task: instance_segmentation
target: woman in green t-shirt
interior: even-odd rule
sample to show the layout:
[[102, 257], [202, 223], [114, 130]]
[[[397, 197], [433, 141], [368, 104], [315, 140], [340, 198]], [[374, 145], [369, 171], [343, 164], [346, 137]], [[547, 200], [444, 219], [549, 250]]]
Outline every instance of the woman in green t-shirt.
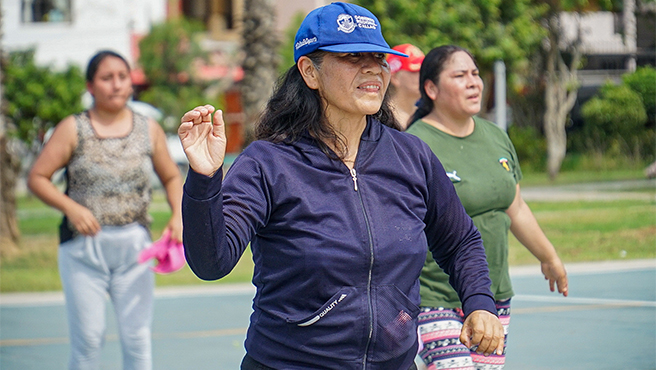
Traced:
[[[483, 85], [477, 65], [469, 52], [457, 46], [448, 45], [436, 48], [426, 55], [420, 70], [420, 87], [421, 97], [407, 132], [418, 136], [428, 144], [442, 163], [458, 194], [465, 209], [481, 233], [485, 248], [499, 317], [507, 334], [510, 312], [510, 299], [513, 295], [508, 266], [508, 229], [541, 263], [542, 271], [551, 288], [567, 297], [568, 285], [566, 271], [553, 246], [542, 231], [530, 209], [522, 198], [519, 185], [522, 175], [514, 147], [506, 133], [491, 122], [475, 117], [481, 108]], [[419, 330], [423, 344], [420, 354], [430, 370], [447, 368], [499, 370], [503, 368], [506, 354], [485, 356], [461, 344], [458, 338], [463, 319], [460, 300], [448, 281], [448, 275], [441, 270], [429, 254], [420, 279], [421, 287], [422, 311], [419, 316]]]

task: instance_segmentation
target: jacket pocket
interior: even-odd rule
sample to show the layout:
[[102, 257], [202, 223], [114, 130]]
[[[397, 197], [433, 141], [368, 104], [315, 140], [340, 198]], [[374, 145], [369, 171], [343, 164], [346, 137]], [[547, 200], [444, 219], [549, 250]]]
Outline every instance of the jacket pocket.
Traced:
[[285, 341], [297, 341], [296, 346], [306, 353], [310, 353], [317, 357], [338, 358], [345, 360], [352, 360], [362, 356], [364, 349], [364, 339], [366, 320], [365, 309], [366, 305], [365, 298], [357, 287], [343, 287], [318, 309], [309, 315], [285, 317]]
[[416, 320], [420, 309], [402, 292], [397, 287], [392, 285], [376, 287], [376, 326], [374, 332], [372, 351], [370, 353], [370, 357], [374, 362], [385, 361], [398, 357], [412, 349], [418, 338], [416, 328]]

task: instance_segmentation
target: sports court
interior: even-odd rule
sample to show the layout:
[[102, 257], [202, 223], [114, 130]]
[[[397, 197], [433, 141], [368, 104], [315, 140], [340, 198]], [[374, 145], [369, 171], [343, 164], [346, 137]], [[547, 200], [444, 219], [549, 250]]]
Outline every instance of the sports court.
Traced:
[[[513, 302], [506, 370], [605, 369], [656, 370], [656, 260], [638, 260], [634, 261], [567, 264], [570, 281], [570, 296], [565, 298], [549, 292], [547, 284], [540, 274], [538, 265], [510, 269], [516, 294]], [[153, 329], [154, 370], [238, 369], [244, 352], [243, 343], [250, 313], [254, 289], [250, 284], [234, 285], [201, 284], [195, 287], [157, 288]], [[0, 294], [0, 370], [58, 370], [67, 368], [68, 345], [66, 321], [62, 293]], [[108, 311], [108, 328], [101, 369], [121, 369], [121, 355], [111, 307]]]

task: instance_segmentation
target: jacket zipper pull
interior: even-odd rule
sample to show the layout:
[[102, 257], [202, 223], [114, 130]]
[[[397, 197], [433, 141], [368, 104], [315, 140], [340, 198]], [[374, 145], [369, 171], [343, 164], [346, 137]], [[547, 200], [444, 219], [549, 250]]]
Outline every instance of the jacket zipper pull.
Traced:
[[352, 179], [354, 183], [354, 190], [357, 191], [358, 191], [357, 180], [357, 174], [355, 168], [351, 168], [353, 169], [350, 169], [350, 174], [351, 172]]

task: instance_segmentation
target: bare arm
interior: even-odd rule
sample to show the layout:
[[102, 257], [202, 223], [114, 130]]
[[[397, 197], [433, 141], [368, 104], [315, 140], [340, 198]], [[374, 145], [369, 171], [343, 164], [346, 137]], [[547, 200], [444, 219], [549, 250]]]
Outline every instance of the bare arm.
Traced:
[[182, 217], [181, 213], [182, 191], [182, 180], [180, 172], [177, 166], [171, 158], [170, 154], [167, 147], [165, 134], [161, 127], [154, 120], [149, 120], [149, 128], [153, 151], [153, 155], [152, 160], [154, 169], [164, 188], [166, 193], [168, 203], [171, 209], [171, 216], [167, 224], [166, 229], [170, 229], [172, 239], [182, 242]]
[[34, 164], [28, 176], [28, 188], [40, 199], [47, 204], [63, 212], [78, 231], [84, 235], [94, 235], [101, 229], [97, 220], [87, 208], [74, 201], [54, 186], [51, 179], [54, 172], [66, 166], [77, 144], [77, 133], [74, 117], [70, 116], [58, 124], [51, 138], [46, 144]]
[[516, 195], [514, 201], [506, 211], [511, 220], [511, 225], [510, 229], [519, 242], [523, 244], [541, 263], [541, 268], [546, 280], [549, 280], [550, 291], [554, 291], [557, 284], [558, 292], [566, 296], [568, 295], [568, 278], [563, 264], [557, 254], [555, 249], [540, 227], [532, 212], [521, 196], [519, 183], [516, 188]]

